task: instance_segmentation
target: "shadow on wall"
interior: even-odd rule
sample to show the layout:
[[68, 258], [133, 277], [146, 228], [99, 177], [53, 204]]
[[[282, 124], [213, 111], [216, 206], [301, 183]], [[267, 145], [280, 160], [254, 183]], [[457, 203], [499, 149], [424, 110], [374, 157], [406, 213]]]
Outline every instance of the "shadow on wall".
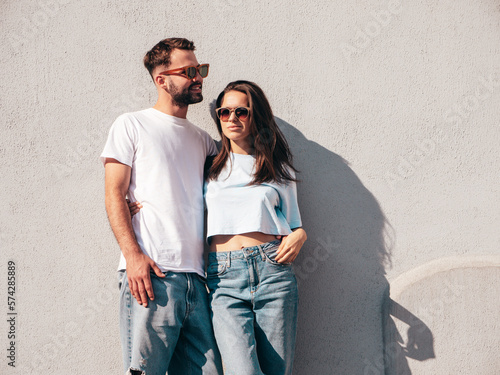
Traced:
[[409, 351], [395, 328], [392, 317], [409, 322], [422, 322], [400, 306], [394, 310], [395, 303], [389, 299], [389, 285], [385, 275], [385, 267], [390, 266], [392, 235], [391, 229], [376, 199], [365, 187], [343, 158], [312, 141], [307, 140], [303, 134], [282, 119], [276, 119], [294, 154], [294, 165], [299, 171], [299, 201], [304, 227], [308, 234], [308, 241], [295, 263], [294, 268], [299, 284], [300, 302], [294, 374], [324, 374], [371, 375], [389, 373], [395, 368], [406, 370], [397, 374], [411, 374], [406, 357], [419, 358], [416, 352], [429, 353], [432, 349], [432, 334], [428, 331], [417, 330], [431, 340], [419, 340], [419, 347]]
[[[412, 375], [406, 358], [422, 361], [433, 358], [435, 358], [432, 333], [425, 323], [399, 304], [391, 299], [387, 295], [385, 307], [382, 314], [384, 333], [384, 341], [385, 375]], [[404, 323], [408, 326], [406, 342], [396, 326], [394, 318]]]

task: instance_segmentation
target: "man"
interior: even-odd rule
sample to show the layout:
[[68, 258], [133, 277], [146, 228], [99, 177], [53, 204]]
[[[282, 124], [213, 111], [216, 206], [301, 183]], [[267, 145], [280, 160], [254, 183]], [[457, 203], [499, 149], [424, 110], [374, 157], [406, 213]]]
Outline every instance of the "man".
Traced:
[[[202, 83], [208, 72], [208, 65], [199, 65], [194, 53], [194, 43], [182, 38], [169, 38], [161, 41], [145, 55], [144, 64], [150, 73], [158, 92], [158, 100], [153, 108], [119, 116], [111, 128], [107, 142], [101, 157], [105, 165], [105, 199], [109, 221], [122, 252], [119, 268], [120, 292], [120, 325], [124, 364], [127, 374], [165, 375], [167, 369], [169, 375], [201, 374], [222, 374], [222, 367], [209, 316], [208, 297], [204, 279], [203, 250], [203, 170], [206, 157], [216, 153], [215, 144], [209, 135], [186, 120], [188, 105], [202, 101]], [[132, 201], [141, 201], [141, 211], [131, 219], [126, 200], [127, 195]]]

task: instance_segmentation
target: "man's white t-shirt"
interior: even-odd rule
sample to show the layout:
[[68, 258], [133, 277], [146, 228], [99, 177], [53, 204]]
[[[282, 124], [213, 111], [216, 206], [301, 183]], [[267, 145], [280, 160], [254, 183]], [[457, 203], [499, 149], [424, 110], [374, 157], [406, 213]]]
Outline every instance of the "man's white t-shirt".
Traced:
[[[132, 168], [128, 196], [131, 201], [139, 201], [143, 207], [131, 220], [137, 241], [144, 253], [151, 257], [162, 271], [195, 272], [204, 277], [203, 250], [204, 209], [203, 194], [203, 174], [206, 157], [216, 154], [217, 150], [214, 142], [208, 134], [187, 120], [168, 115], [153, 108], [119, 116], [112, 126], [101, 159], [104, 163], [106, 158], [112, 158]], [[118, 269], [126, 269], [125, 259], [122, 253]]]

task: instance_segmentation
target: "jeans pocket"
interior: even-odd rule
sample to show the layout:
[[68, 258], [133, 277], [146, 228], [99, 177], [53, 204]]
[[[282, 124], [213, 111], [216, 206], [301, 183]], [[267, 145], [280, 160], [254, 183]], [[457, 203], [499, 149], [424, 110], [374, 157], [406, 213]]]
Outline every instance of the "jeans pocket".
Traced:
[[207, 268], [207, 278], [221, 276], [226, 273], [228, 268], [227, 265], [227, 261], [225, 260], [219, 260], [215, 261], [210, 261]]
[[123, 284], [124, 278], [125, 276], [126, 278], [126, 274], [125, 270], [120, 270], [117, 275], [118, 279], [118, 287], [120, 291], [121, 289]]
[[286, 266], [291, 266], [291, 263], [280, 263], [275, 260], [275, 259], [278, 254], [277, 250], [279, 249], [279, 246], [276, 246], [269, 249], [267, 249], [264, 251], [264, 255], [266, 259], [267, 262], [273, 264], [273, 265]]

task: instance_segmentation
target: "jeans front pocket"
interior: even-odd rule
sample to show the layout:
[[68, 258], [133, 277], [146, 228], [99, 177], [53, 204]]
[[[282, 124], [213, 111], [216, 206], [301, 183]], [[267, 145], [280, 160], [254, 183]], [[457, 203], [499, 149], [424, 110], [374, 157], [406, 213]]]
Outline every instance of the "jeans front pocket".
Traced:
[[118, 287], [120, 291], [123, 285], [124, 277], [126, 277], [126, 271], [124, 270], [119, 270], [117, 274], [118, 280]]
[[279, 246], [274, 246], [274, 247], [264, 250], [263, 252], [267, 262], [275, 265], [284, 266], [291, 266], [291, 263], [280, 263], [275, 260], [275, 259], [278, 254], [278, 252]]
[[227, 260], [209, 260], [209, 263], [207, 269], [207, 278], [221, 276], [226, 273], [228, 268], [227, 264]]

